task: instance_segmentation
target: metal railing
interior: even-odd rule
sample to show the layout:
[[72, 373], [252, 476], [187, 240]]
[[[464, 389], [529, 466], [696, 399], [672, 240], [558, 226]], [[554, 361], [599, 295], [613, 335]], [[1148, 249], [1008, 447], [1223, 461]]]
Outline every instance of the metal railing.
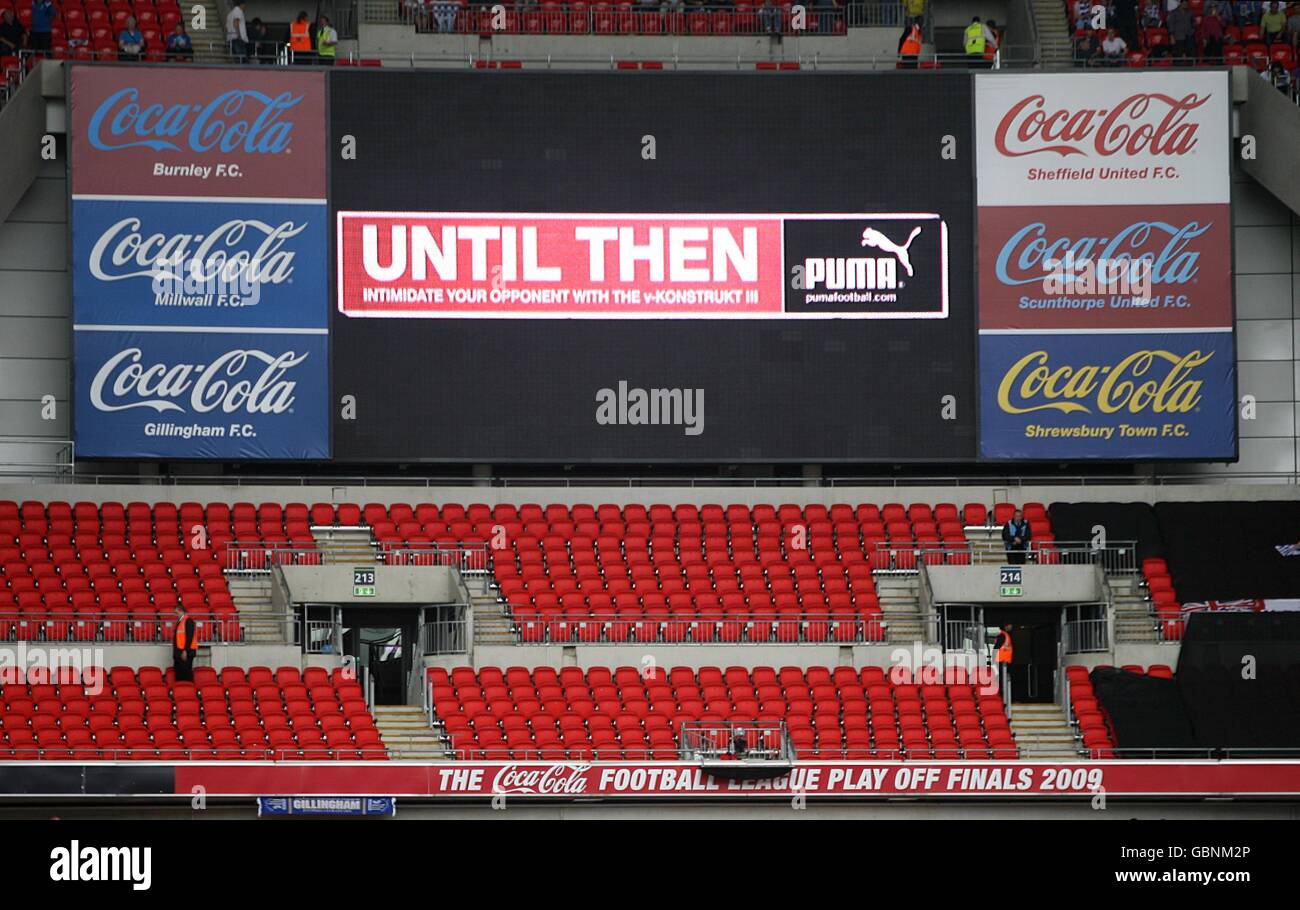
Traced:
[[460, 615], [454, 618], [432, 620], [422, 623], [419, 632], [419, 646], [421, 656], [432, 656], [468, 653], [469, 647], [468, 605], [460, 604], [452, 608]]
[[1108, 615], [1107, 604], [1102, 603], [1067, 605], [1063, 616], [1062, 631], [1062, 644], [1066, 654], [1076, 654], [1110, 652], [1110, 619]]
[[0, 748], [0, 769], [6, 761], [146, 761], [169, 762], [208, 761], [318, 761], [343, 759], [364, 760], [384, 760], [391, 756], [383, 746], [278, 746], [239, 748], [175, 745], [168, 743], [104, 748], [65, 743], [59, 746], [39, 744], [33, 746], [12, 744]]
[[[478, 743], [470, 733], [447, 734], [448, 750], [456, 760], [511, 761], [650, 761], [683, 760], [684, 754], [676, 742], [659, 745], [630, 745], [615, 741], [578, 745], [557, 741], [540, 744], [535, 742], [511, 744], [506, 742], [488, 744]], [[956, 760], [983, 760], [1014, 761], [1022, 759], [1021, 750], [1013, 744], [974, 746], [943, 744], [909, 748], [900, 745], [868, 746], [819, 745], [801, 750], [791, 742], [791, 760], [825, 761], [830, 760], [920, 762]]]
[[[132, 611], [36, 610], [24, 609], [0, 611], [0, 641], [36, 644], [64, 643], [68, 644], [87, 643], [169, 644], [174, 634], [176, 620], [173, 615], [150, 611]], [[270, 635], [278, 643], [299, 644], [303, 639], [298, 636], [298, 625], [292, 613], [242, 612], [211, 616], [191, 612], [188, 618], [195, 619], [200, 645], [229, 645], [267, 643]]]
[[276, 565], [324, 565], [324, 553], [316, 547], [304, 547], [291, 544], [281, 545], [273, 542], [257, 541], [230, 541], [225, 546], [225, 556], [223, 568], [226, 572], [246, 574], [269, 574]]
[[[9, 475], [25, 476], [32, 475], [43, 475], [49, 471], [59, 478], [70, 479], [75, 473], [75, 444], [73, 440], [53, 439], [45, 437], [0, 436], [0, 480], [9, 480]], [[4, 454], [6, 447], [18, 447], [24, 449], [40, 448], [50, 452], [49, 460], [37, 462], [16, 461], [5, 458]], [[25, 74], [27, 70], [25, 66], [18, 71]], [[22, 83], [20, 76], [14, 90]]]
[[[882, 476], [824, 477], [820, 478], [695, 476], [670, 477], [604, 476], [507, 477], [431, 476], [426, 477], [357, 475], [201, 475], [75, 474], [62, 478], [69, 484], [95, 486], [185, 487], [207, 485], [241, 488], [275, 486], [309, 489], [333, 487], [434, 489], [445, 488], [532, 489], [538, 488], [585, 489], [821, 489], [861, 488], [886, 490], [931, 487], [958, 490], [971, 487], [986, 488], [1136, 486], [1203, 486], [1252, 482], [1300, 486], [1300, 472], [1224, 472], [1209, 474], [1194, 473], [1138, 475], [1012, 475]], [[28, 473], [21, 478], [5, 478], [6, 484], [25, 479], [32, 483], [56, 482], [58, 475], [52, 471], [43, 476]]]
[[[802, 26], [798, 28], [789, 4], [734, 6], [719, 4], [695, 5], [678, 0], [658, 0], [651, 7], [638, 3], [555, 3], [505, 4], [499, 13], [492, 5], [465, 6], [454, 2], [403, 3], [398, 16], [400, 22], [414, 26], [418, 32], [448, 34], [585, 36], [669, 35], [690, 37], [769, 34], [806, 37], [844, 35], [849, 21], [843, 8], [824, 8], [811, 0], [806, 5]], [[901, 25], [901, 6], [897, 6], [897, 25]]]
[[691, 761], [776, 761], [789, 762], [795, 760], [795, 753], [783, 723], [752, 723], [732, 722], [712, 723], [684, 721], [679, 732], [679, 748], [681, 759]]
[[516, 641], [522, 645], [571, 644], [638, 645], [649, 643], [668, 643], [676, 645], [735, 644], [821, 645], [883, 643], [887, 636], [887, 623], [879, 616], [867, 617], [861, 614], [816, 614], [748, 613], [744, 615], [712, 614], [707, 615], [591, 614], [522, 615], [516, 610], [512, 617]]
[[[874, 570], [901, 573], [915, 573], [920, 566], [995, 564], [993, 557], [1005, 562], [1007, 553], [989, 546], [976, 546], [967, 540], [941, 546], [908, 544], [878, 544], [867, 553]], [[1048, 565], [1099, 565], [1110, 574], [1136, 574], [1139, 570], [1134, 540], [1110, 543], [1103, 547], [1093, 546], [1091, 542], [1053, 541], [1049, 542], [1031, 542], [1031, 547], [1025, 554], [1027, 564]], [[979, 556], [987, 557], [980, 562]]]

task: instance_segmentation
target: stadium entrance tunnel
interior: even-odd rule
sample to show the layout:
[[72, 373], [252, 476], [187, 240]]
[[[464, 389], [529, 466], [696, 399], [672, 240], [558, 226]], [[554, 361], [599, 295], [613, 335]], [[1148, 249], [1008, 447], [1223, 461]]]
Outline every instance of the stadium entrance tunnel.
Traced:
[[1013, 656], [1009, 676], [1011, 699], [1014, 703], [1050, 703], [1056, 701], [1055, 679], [1059, 669], [1061, 653], [1061, 631], [1064, 621], [1064, 608], [1057, 606], [1026, 605], [1013, 607], [984, 607], [984, 625], [991, 630], [1001, 629], [1010, 624], [1013, 644]]

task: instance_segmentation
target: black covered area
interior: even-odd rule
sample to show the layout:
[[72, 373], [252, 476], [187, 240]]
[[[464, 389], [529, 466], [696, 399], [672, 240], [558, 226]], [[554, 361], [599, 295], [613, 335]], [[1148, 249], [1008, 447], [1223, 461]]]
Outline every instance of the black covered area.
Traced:
[[1120, 754], [1125, 757], [1150, 757], [1149, 753], [1175, 749], [1226, 750], [1259, 750], [1258, 757], [1285, 754], [1282, 750], [1300, 750], [1300, 613], [1197, 613], [1190, 616], [1174, 680], [1162, 680], [1111, 668], [1098, 668], [1090, 675], [1098, 702], [1109, 716]]
[[1199, 743], [1182, 696], [1179, 680], [1158, 678], [1130, 672], [1111, 667], [1097, 668], [1090, 675], [1095, 695], [1109, 717], [1117, 742], [1117, 758], [1186, 757], [1187, 751], [1207, 747]]
[[1199, 744], [1204, 747], [1250, 749], [1300, 749], [1300, 613], [1203, 613], [1191, 615], [1182, 643], [1176, 678]]
[[1300, 557], [1283, 557], [1275, 550], [1276, 545], [1300, 542], [1300, 501], [1273, 501], [1269, 502], [1160, 502], [1153, 507], [1166, 548], [1165, 556], [1179, 601], [1184, 602], [1254, 598], [1300, 598]]
[[1165, 556], [1164, 545], [1157, 519], [1150, 505], [1145, 503], [1089, 502], [1074, 503], [1054, 502], [1049, 505], [1048, 511], [1054, 537], [1061, 541], [1092, 541], [1096, 526], [1104, 527], [1107, 542], [1136, 541], [1138, 563], [1147, 558]]

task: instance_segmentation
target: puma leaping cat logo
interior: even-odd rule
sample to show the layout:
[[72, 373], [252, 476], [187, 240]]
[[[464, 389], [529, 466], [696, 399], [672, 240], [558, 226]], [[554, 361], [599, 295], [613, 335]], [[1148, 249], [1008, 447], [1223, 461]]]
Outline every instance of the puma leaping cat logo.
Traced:
[[863, 232], [860, 244], [864, 247], [870, 246], [895, 255], [902, 265], [909, 277], [913, 277], [913, 270], [911, 265], [908, 251], [911, 244], [921, 231], [921, 226], [916, 226], [911, 232], [906, 242], [900, 246], [896, 244], [880, 232], [872, 228], [866, 228]]

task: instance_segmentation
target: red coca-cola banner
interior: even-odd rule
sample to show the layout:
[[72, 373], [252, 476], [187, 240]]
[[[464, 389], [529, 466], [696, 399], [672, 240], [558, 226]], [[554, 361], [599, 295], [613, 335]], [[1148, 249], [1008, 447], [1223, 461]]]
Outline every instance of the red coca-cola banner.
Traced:
[[938, 214], [726, 215], [407, 213], [338, 213], [338, 308], [352, 317], [652, 318], [945, 318], [947, 314], [947, 229]]
[[72, 191], [74, 195], [145, 196], [263, 199], [308, 199], [323, 202], [326, 196], [324, 141], [325, 82], [323, 73], [270, 68], [237, 69], [73, 66], [71, 76]]
[[333, 763], [187, 763], [176, 767], [176, 792], [186, 794], [199, 785], [210, 795], [354, 794], [449, 797], [513, 797], [567, 799], [599, 797], [734, 798], [795, 795], [849, 797], [1089, 797], [1102, 792], [1109, 796], [1300, 796], [1300, 761], [1118, 761], [1056, 764], [1009, 762], [909, 763], [847, 762], [799, 762], [787, 773], [769, 779], [729, 780], [709, 773], [698, 764], [683, 762], [552, 763], [537, 762]]
[[1230, 207], [1226, 205], [1171, 205], [1158, 207], [1117, 205], [1113, 206], [984, 206], [979, 209], [979, 292], [981, 329], [1156, 330], [1214, 328], [1232, 325], [1232, 293]]

